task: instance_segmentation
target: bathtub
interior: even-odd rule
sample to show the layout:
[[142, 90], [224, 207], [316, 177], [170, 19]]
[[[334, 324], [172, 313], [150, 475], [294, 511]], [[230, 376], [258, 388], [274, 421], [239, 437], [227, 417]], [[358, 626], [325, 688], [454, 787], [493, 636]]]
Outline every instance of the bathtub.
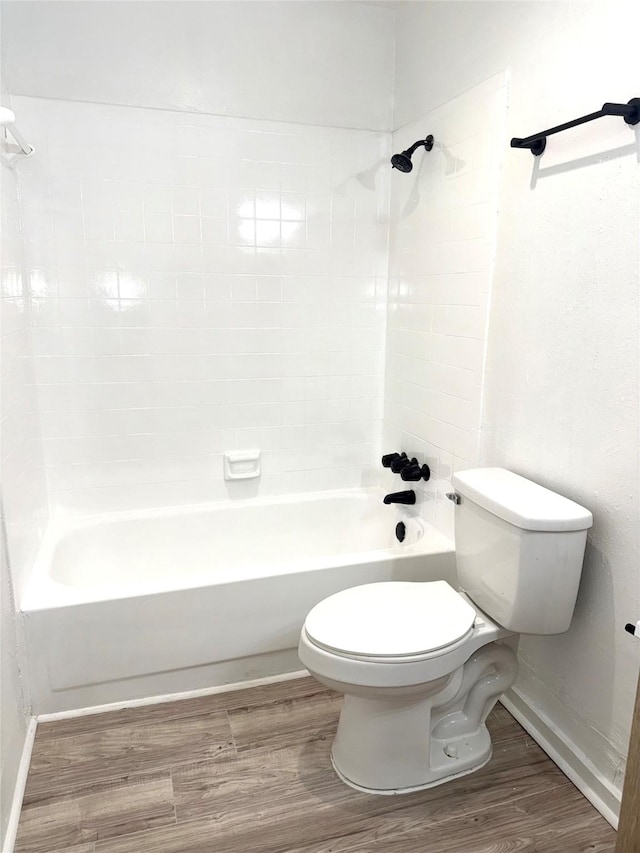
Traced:
[[[40, 714], [208, 688], [301, 669], [296, 652], [299, 633], [307, 612], [321, 599], [348, 586], [382, 580], [449, 580], [455, 584], [455, 565], [452, 542], [416, 517], [414, 508], [382, 505], [382, 491], [360, 489], [208, 504], [192, 507], [54, 520], [47, 529], [21, 604], [29, 662], [34, 713]], [[396, 541], [395, 526], [404, 519], [407, 534], [403, 543]]]

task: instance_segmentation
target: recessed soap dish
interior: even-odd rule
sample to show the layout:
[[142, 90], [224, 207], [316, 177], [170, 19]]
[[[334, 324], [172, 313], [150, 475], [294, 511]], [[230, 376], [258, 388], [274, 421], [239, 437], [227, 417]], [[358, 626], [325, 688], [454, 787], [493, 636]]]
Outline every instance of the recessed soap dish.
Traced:
[[256, 478], [260, 476], [261, 472], [261, 452], [258, 448], [253, 450], [249, 450], [229, 451], [224, 453], [224, 480], [235, 480]]

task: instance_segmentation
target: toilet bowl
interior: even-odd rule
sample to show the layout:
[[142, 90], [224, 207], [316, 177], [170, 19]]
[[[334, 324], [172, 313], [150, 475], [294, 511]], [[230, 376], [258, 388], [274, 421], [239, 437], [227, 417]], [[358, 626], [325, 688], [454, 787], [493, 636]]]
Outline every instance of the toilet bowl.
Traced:
[[460, 593], [444, 581], [375, 583], [344, 590], [318, 603], [308, 614], [299, 641], [299, 659], [319, 681], [345, 695], [332, 755], [333, 766], [340, 777], [352, 787], [373, 793], [394, 794], [430, 787], [476, 770], [491, 758], [491, 742], [485, 719], [501, 694], [513, 684], [517, 674], [517, 659], [508, 641], [522, 633], [544, 635], [562, 633], [570, 627], [592, 514], [582, 506], [503, 468], [484, 468], [455, 473], [452, 480], [455, 509], [456, 563]]
[[493, 622], [444, 581], [422, 583], [406, 582], [374, 583], [342, 591], [322, 601], [308, 613], [299, 643], [299, 658], [317, 680], [344, 694], [344, 703], [332, 752], [332, 763], [339, 777], [354, 788], [372, 793], [395, 794], [429, 787], [480, 768], [491, 756], [491, 741], [484, 721], [500, 694], [510, 687], [517, 674], [517, 659], [512, 649], [499, 641], [513, 635]]

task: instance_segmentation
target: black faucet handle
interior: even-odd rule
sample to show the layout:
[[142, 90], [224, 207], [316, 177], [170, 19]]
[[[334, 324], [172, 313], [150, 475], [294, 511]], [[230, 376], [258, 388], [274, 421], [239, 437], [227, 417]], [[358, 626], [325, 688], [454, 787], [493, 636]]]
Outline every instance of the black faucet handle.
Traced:
[[428, 465], [424, 464], [420, 466], [416, 463], [405, 467], [400, 471], [402, 480], [416, 482], [420, 480], [428, 481], [430, 478], [430, 469]]
[[415, 464], [417, 464], [417, 460], [413, 459], [411, 460], [407, 457], [406, 453], [404, 453], [400, 456], [390, 464], [390, 468], [393, 473], [399, 473], [406, 467]]
[[392, 463], [394, 462], [402, 456], [402, 457], [406, 458], [406, 453], [403, 452], [402, 454], [396, 452], [394, 453], [383, 455], [381, 460], [383, 468], [390, 468]]

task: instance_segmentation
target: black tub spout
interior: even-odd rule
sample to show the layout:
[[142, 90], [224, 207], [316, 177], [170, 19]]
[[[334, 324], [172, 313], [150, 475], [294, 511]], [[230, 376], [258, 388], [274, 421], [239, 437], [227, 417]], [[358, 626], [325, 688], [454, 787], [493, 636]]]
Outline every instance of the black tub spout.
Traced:
[[393, 503], [407, 505], [414, 505], [416, 502], [416, 496], [415, 491], [412, 489], [404, 491], [389, 494], [384, 497], [383, 502], [388, 505]]

